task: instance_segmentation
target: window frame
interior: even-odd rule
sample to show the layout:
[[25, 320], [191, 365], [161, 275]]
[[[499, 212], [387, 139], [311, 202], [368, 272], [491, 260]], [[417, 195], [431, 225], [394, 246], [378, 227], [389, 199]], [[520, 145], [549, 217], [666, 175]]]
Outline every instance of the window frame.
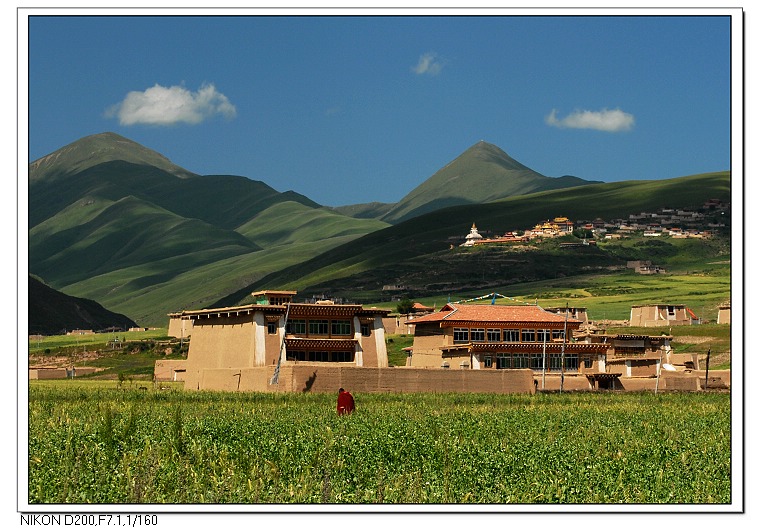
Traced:
[[296, 335], [307, 335], [308, 324], [306, 319], [289, 319], [286, 324], [286, 333]]
[[503, 328], [503, 341], [512, 343], [516, 342], [520, 343], [520, 328]]
[[[453, 341], [456, 345], [456, 343], [469, 343], [469, 328], [459, 327], [453, 327]], [[463, 336], [467, 336], [464, 339]]]
[[352, 324], [350, 320], [346, 319], [335, 319], [330, 321], [330, 335], [337, 336], [351, 336], [353, 332], [352, 331]]
[[[308, 335], [311, 336], [312, 335], [329, 336], [330, 324], [329, 320], [325, 319], [309, 319], [308, 322]], [[324, 332], [320, 331], [324, 329]]]

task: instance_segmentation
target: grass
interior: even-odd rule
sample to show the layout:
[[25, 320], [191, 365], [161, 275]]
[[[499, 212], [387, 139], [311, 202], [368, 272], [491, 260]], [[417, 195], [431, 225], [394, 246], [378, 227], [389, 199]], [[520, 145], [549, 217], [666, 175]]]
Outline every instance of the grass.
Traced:
[[405, 504], [538, 505], [564, 504], [611, 505], [726, 505], [737, 498], [732, 496], [730, 394], [678, 393], [654, 395], [650, 393], [499, 395], [459, 394], [355, 394], [358, 410], [350, 417], [336, 417], [333, 394], [189, 393], [173, 390], [147, 390], [88, 382], [70, 384], [66, 381], [29, 383], [28, 491], [30, 504], [208, 504], [223, 509], [225, 504], [325, 504], [382, 505]]
[[107, 379], [119, 379], [133, 382], [138, 379], [152, 380], [156, 359], [185, 359], [187, 354], [188, 344], [167, 336], [166, 329], [157, 329], [143, 332], [127, 332], [78, 336], [50, 336], [30, 339], [28, 354], [29, 366], [52, 365], [86, 367], [95, 367], [99, 369], [96, 373], [81, 376], [84, 378]]
[[[443, 291], [435, 295], [424, 295], [412, 299], [428, 306], [442, 307], [446, 302], [465, 301], [495, 292], [508, 298], [497, 297], [497, 304], [520, 303], [536, 303], [544, 307], [563, 306], [567, 303], [572, 307], [585, 307], [591, 320], [629, 320], [632, 305], [657, 303], [684, 304], [693, 310], [697, 316], [706, 321], [717, 321], [718, 306], [731, 297], [731, 281], [730, 264], [717, 263], [705, 271], [677, 272], [654, 275], [640, 275], [631, 270], [602, 274], [591, 274], [507, 285], [491, 288], [451, 293]], [[398, 301], [378, 303], [381, 308], [395, 309]]]
[[407, 354], [403, 349], [412, 346], [413, 340], [414, 339], [413, 335], [399, 334], [395, 334], [386, 336], [386, 343], [389, 366], [406, 366]]

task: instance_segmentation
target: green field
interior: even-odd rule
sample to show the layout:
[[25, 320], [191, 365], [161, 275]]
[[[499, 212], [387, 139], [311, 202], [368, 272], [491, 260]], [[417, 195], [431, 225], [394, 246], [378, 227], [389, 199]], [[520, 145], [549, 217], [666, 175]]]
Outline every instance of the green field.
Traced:
[[[719, 305], [731, 298], [731, 273], [730, 264], [723, 262], [714, 262], [689, 271], [675, 271], [664, 274], [650, 275], [635, 274], [632, 270], [608, 274], [589, 274], [503, 286], [492, 289], [476, 290], [451, 294], [444, 291], [435, 296], [420, 296], [412, 299], [428, 306], [440, 308], [447, 302], [460, 302], [496, 292], [509, 298], [497, 297], [497, 304], [522, 303], [535, 303], [546, 308], [559, 306], [586, 307], [590, 320], [629, 320], [632, 306], [655, 303], [670, 304], [685, 304], [703, 321], [716, 321]], [[379, 307], [393, 309], [399, 304], [395, 302], [377, 303]]]
[[28, 493], [31, 504], [123, 504], [127, 503], [194, 504], [587, 504], [600, 505], [625, 504], [730, 504], [732, 500], [730, 395], [706, 393], [606, 393], [514, 395], [390, 394], [356, 394], [357, 412], [348, 417], [336, 417], [333, 394], [186, 393], [182, 391], [128, 388], [105, 383], [63, 380], [58, 382], [31, 382], [29, 392]]

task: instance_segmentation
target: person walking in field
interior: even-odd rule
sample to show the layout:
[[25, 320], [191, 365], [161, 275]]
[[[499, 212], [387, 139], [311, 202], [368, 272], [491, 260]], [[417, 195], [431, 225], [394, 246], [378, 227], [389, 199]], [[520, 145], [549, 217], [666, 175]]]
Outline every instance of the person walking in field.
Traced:
[[339, 416], [342, 415], [351, 414], [355, 409], [355, 404], [354, 399], [350, 392], [346, 391], [342, 388], [340, 388], [338, 393], [337, 406], [337, 413]]

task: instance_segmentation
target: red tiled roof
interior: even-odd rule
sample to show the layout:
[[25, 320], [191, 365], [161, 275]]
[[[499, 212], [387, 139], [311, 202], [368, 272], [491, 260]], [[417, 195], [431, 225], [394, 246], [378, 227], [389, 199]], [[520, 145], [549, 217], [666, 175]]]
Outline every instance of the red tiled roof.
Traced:
[[[536, 305], [521, 305], [517, 306], [499, 305], [469, 305], [447, 304], [438, 312], [409, 320], [406, 324], [435, 323], [457, 323], [474, 322], [483, 323], [487, 322], [498, 323], [519, 323], [523, 322], [530, 323], [565, 323], [565, 316], [549, 312]], [[568, 318], [568, 322], [577, 324], [581, 322], [574, 318]]]

